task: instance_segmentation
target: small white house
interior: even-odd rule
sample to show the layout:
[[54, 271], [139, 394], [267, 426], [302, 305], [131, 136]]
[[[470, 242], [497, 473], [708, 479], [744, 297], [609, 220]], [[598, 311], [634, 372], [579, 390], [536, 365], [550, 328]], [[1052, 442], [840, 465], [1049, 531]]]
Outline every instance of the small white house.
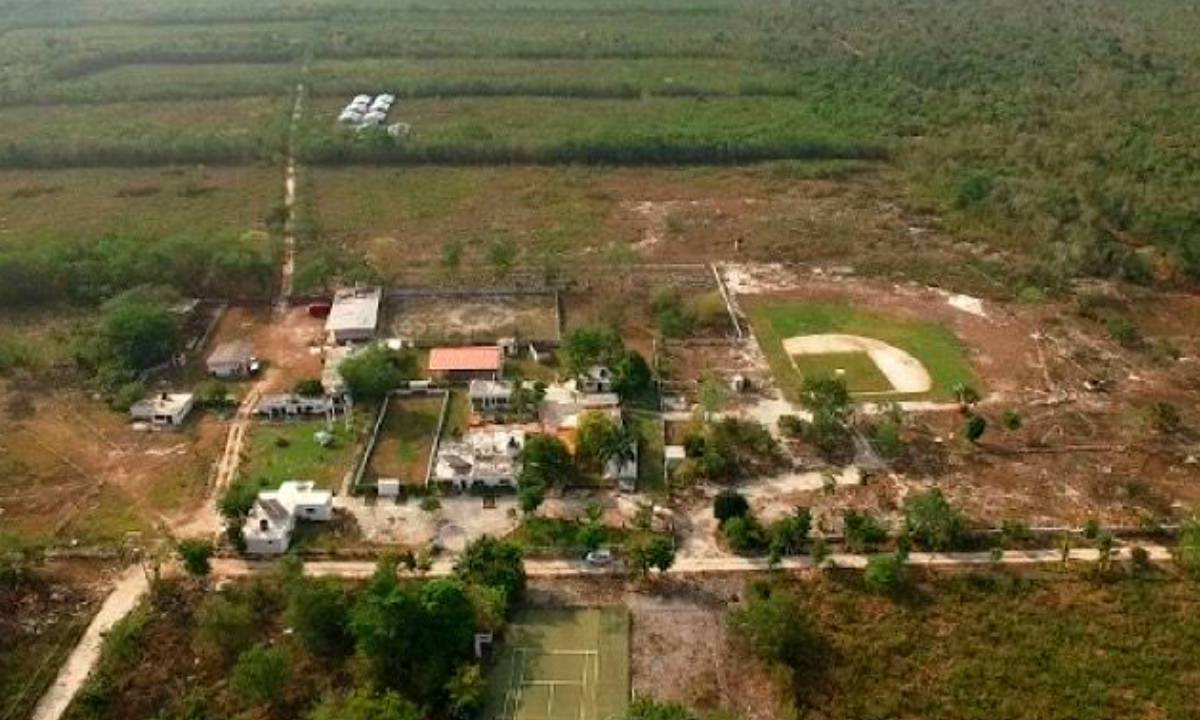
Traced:
[[194, 406], [194, 399], [192, 393], [169, 393], [163, 392], [149, 398], [144, 399], [131, 406], [129, 412], [134, 421], [146, 422], [159, 427], [180, 427]]
[[325, 490], [316, 490], [313, 482], [286, 481], [277, 490], [260, 492], [242, 528], [242, 532], [247, 554], [270, 555], [280, 554], [287, 551], [297, 521], [327, 522], [332, 519], [332, 492]]
[[377, 481], [377, 495], [381, 498], [396, 498], [400, 496], [401, 490], [401, 481], [397, 478], [379, 478]]
[[228, 379], [247, 377], [256, 368], [257, 362], [254, 356], [252, 343], [248, 340], [235, 340], [222, 343], [216, 347], [206, 360], [206, 367], [210, 375], [217, 378]]
[[338, 398], [327, 396], [307, 396], [290, 393], [263, 395], [255, 409], [255, 413], [262, 417], [273, 420], [330, 415], [342, 409], [342, 404]]

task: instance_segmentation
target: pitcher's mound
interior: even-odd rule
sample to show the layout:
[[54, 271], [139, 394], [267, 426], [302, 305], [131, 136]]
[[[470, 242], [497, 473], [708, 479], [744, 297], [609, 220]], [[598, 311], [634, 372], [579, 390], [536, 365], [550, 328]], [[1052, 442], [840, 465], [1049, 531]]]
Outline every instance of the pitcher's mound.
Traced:
[[[860, 336], [836, 334], [822, 334], [787, 338], [781, 342], [785, 351], [791, 358], [802, 376], [805, 371], [806, 360], [829, 356], [845, 357], [864, 354], [891, 387], [880, 387], [868, 377], [855, 378], [855, 363], [845, 363], [849, 366], [844, 369], [850, 389], [861, 394], [880, 393], [896, 393], [913, 394], [929, 392], [932, 387], [932, 379], [922, 363], [905, 351], [876, 339]], [[873, 374], [860, 372], [859, 375]], [[836, 364], [836, 358], [830, 358]]]

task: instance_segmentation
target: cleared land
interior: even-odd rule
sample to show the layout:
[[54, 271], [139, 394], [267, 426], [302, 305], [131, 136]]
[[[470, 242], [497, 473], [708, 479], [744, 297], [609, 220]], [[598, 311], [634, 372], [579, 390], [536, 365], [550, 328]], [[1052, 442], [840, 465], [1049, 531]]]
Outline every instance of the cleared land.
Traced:
[[520, 612], [508, 627], [504, 643], [499, 650], [499, 660], [491, 671], [489, 704], [483, 716], [491, 720], [601, 720], [622, 715], [629, 699], [629, 615], [622, 610], [605, 608], [561, 610], [539, 609]]
[[[784, 349], [784, 341], [789, 338], [833, 333], [860, 336], [877, 339], [904, 350], [924, 365], [934, 383], [928, 396], [942, 400], [952, 399], [954, 386], [961, 382], [984, 392], [966, 357], [966, 350], [951, 330], [939, 324], [906, 320], [856, 309], [852, 306], [777, 300], [761, 297], [746, 297], [742, 301], [750, 317], [756, 337], [781, 388], [790, 399], [798, 400], [802, 382], [801, 371]], [[854, 379], [855, 383], [870, 383], [874, 373], [868, 372], [863, 380]], [[910, 397], [914, 396], [895, 393], [893, 397]]]
[[443, 396], [417, 397], [394, 396], [389, 399], [386, 412], [368, 466], [367, 479], [395, 478], [408, 485], [423, 486], [444, 401]]
[[462, 296], [412, 297], [393, 302], [390, 306], [392, 332], [398, 337], [408, 338], [419, 344], [492, 344], [501, 338], [516, 338], [520, 341], [558, 341], [557, 315], [554, 295], [531, 295], [525, 296], [498, 295], [494, 296]]

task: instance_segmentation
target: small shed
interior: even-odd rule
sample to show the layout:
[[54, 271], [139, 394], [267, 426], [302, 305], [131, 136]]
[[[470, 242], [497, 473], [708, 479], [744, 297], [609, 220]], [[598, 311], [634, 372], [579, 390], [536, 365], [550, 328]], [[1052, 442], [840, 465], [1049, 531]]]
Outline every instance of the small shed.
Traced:
[[217, 378], [228, 379], [247, 377], [252, 371], [252, 367], [256, 362], [253, 352], [253, 344], [248, 340], [241, 339], [222, 343], [216, 347], [206, 360], [206, 366], [210, 375]]
[[383, 498], [396, 498], [400, 496], [401, 488], [401, 481], [396, 478], [380, 478], [377, 482], [377, 496]]

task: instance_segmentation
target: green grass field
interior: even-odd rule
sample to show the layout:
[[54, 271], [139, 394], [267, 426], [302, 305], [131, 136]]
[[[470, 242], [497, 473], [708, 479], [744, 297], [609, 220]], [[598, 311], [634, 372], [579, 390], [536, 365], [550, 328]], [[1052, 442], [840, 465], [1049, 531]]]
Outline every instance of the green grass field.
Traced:
[[[984, 391], [967, 358], [966, 350], [951, 330], [939, 324], [906, 320], [857, 310], [850, 306], [750, 297], [742, 298], [760, 346], [767, 358], [776, 381], [789, 399], [799, 401], [802, 373], [783, 350], [782, 341], [790, 337], [833, 333], [855, 335], [878, 339], [908, 352], [925, 366], [933, 382], [930, 399], [952, 400], [954, 386], [962, 382]], [[879, 370], [871, 363], [873, 370], [862, 367], [852, 380], [855, 385], [879, 386]], [[816, 360], [803, 359], [805, 366], [824, 371], [831, 362], [818, 356]], [[915, 399], [920, 396], [885, 395], [894, 399]]]
[[[288, 480], [313, 481], [320, 488], [339, 489], [344, 478], [351, 470], [356, 444], [356, 435], [354, 429], [347, 429], [343, 423], [336, 423], [331, 429], [322, 421], [287, 421], [278, 423], [257, 423], [249, 432], [247, 457], [240, 469], [240, 475], [250, 481], [261, 482], [264, 487], [273, 488]], [[324, 448], [313, 439], [316, 432], [329, 429], [334, 436], [333, 445]]]
[[827, 354], [815, 354], [793, 355], [791, 359], [796, 370], [802, 378], [809, 377], [843, 377], [851, 393], [884, 393], [892, 390], [892, 385], [866, 353], [829, 353]]
[[498, 660], [490, 673], [490, 690], [488, 704], [483, 716], [488, 720], [605, 720], [621, 716], [629, 702], [629, 616], [624, 609], [593, 608], [566, 610], [527, 610], [519, 613], [508, 627], [503, 643], [498, 649]]

